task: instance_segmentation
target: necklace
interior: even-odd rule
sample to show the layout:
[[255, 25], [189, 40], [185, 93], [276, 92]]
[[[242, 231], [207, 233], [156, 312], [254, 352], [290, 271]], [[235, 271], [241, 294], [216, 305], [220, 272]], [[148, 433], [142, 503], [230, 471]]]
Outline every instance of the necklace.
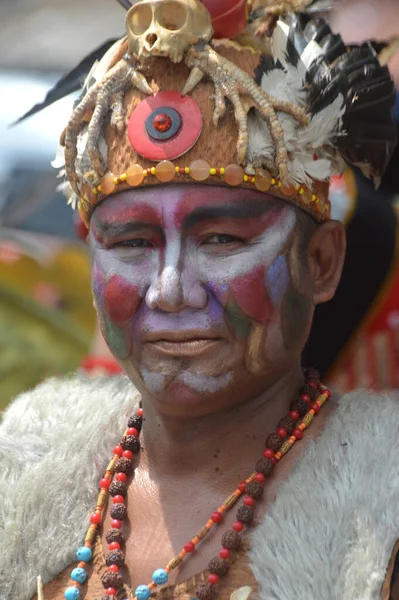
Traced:
[[[232, 494], [211, 515], [209, 520], [170, 562], [166, 566], [155, 571], [149, 584], [137, 586], [133, 600], [148, 600], [156, 587], [167, 583], [170, 574], [185, 558], [189, 556], [214, 527], [223, 522], [223, 515], [235, 505], [244, 494], [243, 504], [238, 509], [232, 528], [224, 533], [221, 539], [221, 549], [218, 556], [212, 559], [208, 565], [209, 574], [207, 583], [201, 584], [196, 591], [196, 599], [201, 600], [212, 600], [216, 597], [218, 581], [229, 571], [232, 553], [241, 548], [243, 531], [253, 520], [255, 502], [261, 497], [266, 479], [283, 457], [302, 436], [331, 394], [320, 382], [318, 372], [309, 368], [305, 373], [305, 384], [301, 389], [298, 397], [291, 405], [290, 413], [279, 421], [278, 428], [266, 438], [265, 449], [262, 456], [255, 464], [255, 471], [244, 481], [240, 482]], [[90, 517], [90, 525], [85, 537], [84, 545], [77, 550], [76, 557], [79, 562], [71, 573], [71, 582], [64, 594], [65, 600], [79, 600], [81, 596], [81, 586], [87, 579], [86, 569], [93, 556], [92, 548], [103, 519], [104, 508], [110, 495], [113, 498], [110, 510], [111, 528], [105, 536], [109, 551], [106, 555], [107, 573], [101, 578], [106, 593], [100, 600], [117, 600], [117, 596], [125, 589], [120, 571], [126, 562], [121, 548], [124, 542], [122, 527], [127, 514], [125, 499], [127, 492], [127, 476], [132, 472], [134, 455], [140, 451], [140, 435], [143, 423], [143, 410], [141, 404], [138, 410], [128, 421], [128, 425], [119, 445], [114, 448], [113, 456], [99, 484], [100, 490], [94, 513]]]

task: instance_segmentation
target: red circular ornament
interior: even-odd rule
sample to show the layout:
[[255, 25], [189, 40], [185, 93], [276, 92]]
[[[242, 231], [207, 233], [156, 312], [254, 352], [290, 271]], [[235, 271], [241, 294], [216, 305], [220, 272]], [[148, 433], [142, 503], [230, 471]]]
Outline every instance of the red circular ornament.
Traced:
[[[171, 160], [183, 155], [191, 149], [198, 139], [201, 133], [203, 120], [199, 106], [190, 96], [182, 96], [179, 92], [168, 91], [170, 92], [161, 92], [142, 101], [133, 112], [129, 120], [128, 131], [129, 141], [136, 152], [145, 158], [156, 161]], [[154, 139], [154, 136], [149, 134], [149, 126], [162, 135], [164, 139]], [[179, 128], [175, 128], [173, 116], [177, 113], [180, 118]], [[176, 129], [172, 136], [168, 136], [173, 130]], [[167, 129], [157, 129], [162, 126]]]

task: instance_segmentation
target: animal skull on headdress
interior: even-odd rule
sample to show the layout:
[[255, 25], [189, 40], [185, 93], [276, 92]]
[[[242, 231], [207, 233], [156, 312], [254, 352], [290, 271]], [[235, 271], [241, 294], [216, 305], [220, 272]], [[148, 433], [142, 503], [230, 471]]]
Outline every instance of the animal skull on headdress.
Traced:
[[151, 56], [165, 56], [175, 63], [181, 62], [188, 48], [201, 40], [208, 42], [212, 37], [213, 32], [210, 14], [200, 0], [140, 0], [127, 12], [126, 23], [130, 51], [136, 58], [147, 58]]

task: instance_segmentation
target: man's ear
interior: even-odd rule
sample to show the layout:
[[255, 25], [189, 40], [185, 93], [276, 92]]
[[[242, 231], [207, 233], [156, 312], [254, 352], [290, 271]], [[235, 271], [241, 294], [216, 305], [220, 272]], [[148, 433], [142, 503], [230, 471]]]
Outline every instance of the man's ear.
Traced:
[[331, 299], [334, 295], [340, 279], [344, 262], [346, 247], [346, 235], [344, 227], [339, 221], [329, 221], [318, 226], [311, 238], [308, 247], [308, 256], [310, 272], [313, 283], [313, 301], [315, 305], [325, 302]]

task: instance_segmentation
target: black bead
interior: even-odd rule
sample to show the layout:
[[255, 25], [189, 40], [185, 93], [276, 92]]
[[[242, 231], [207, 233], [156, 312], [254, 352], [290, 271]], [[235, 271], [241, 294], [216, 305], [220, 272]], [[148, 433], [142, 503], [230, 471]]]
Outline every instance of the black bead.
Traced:
[[114, 550], [107, 553], [105, 559], [107, 567], [113, 564], [118, 565], [116, 566], [121, 567], [124, 565], [125, 559], [124, 554], [119, 550]]
[[127, 435], [122, 438], [121, 445], [124, 450], [128, 450], [132, 452], [138, 452], [140, 449], [140, 443], [139, 439], [135, 436], [131, 435]]
[[232, 530], [230, 531], [226, 531], [223, 535], [221, 541], [223, 547], [228, 549], [231, 550], [238, 550], [241, 548], [241, 544], [242, 542], [241, 537], [238, 532]]
[[123, 503], [112, 504], [110, 511], [110, 514], [113, 519], [122, 520], [126, 517], [127, 511], [126, 507]]
[[307, 403], [303, 400], [296, 400], [291, 406], [291, 410], [294, 410], [298, 412], [300, 417], [304, 417], [307, 413], [309, 409], [309, 407]]
[[104, 587], [106, 589], [110, 587], [117, 589], [122, 586], [123, 582], [123, 578], [122, 577], [119, 573], [107, 572], [102, 576], [101, 580]]
[[203, 583], [197, 588], [196, 593], [196, 597], [200, 600], [212, 600], [215, 598], [216, 594], [217, 591], [215, 586], [209, 583]]
[[310, 385], [305, 384], [301, 389], [300, 391], [300, 395], [305, 394], [303, 395], [308, 395], [312, 401], [316, 400], [319, 394], [318, 390], [312, 386]]
[[218, 557], [216, 557], [211, 560], [208, 565], [208, 569], [210, 573], [216, 574], [220, 576], [223, 576], [228, 572], [230, 565], [228, 561]]
[[130, 418], [128, 422], [128, 427], [130, 428], [134, 428], [138, 431], [140, 432], [142, 428], [143, 419], [144, 418], [138, 415], [137, 415], [130, 417]]
[[255, 469], [257, 472], [262, 473], [266, 477], [270, 475], [274, 468], [274, 465], [270, 458], [261, 458], [256, 462]]
[[237, 520], [244, 524], [250, 524], [253, 520], [253, 510], [251, 507], [247, 506], [244, 505], [239, 508], [237, 512]]
[[276, 452], [280, 449], [283, 443], [283, 439], [279, 437], [276, 433], [271, 433], [267, 438], [265, 443], [266, 447]]
[[106, 534], [106, 540], [108, 544], [113, 543], [111, 542], [116, 542], [120, 544], [124, 543], [124, 537], [120, 529], [115, 528], [111, 528]]
[[290, 436], [295, 428], [296, 426], [296, 422], [290, 417], [289, 416], [285, 416], [280, 420], [279, 424], [279, 428], [282, 428], [286, 429], [288, 436]]
[[127, 487], [126, 483], [123, 482], [118, 480], [116, 480], [111, 483], [109, 490], [110, 495], [113, 497], [117, 495], [121, 495], [125, 497], [127, 493]]
[[116, 462], [115, 464], [115, 468], [117, 472], [121, 472], [126, 474], [130, 472], [132, 468], [132, 461], [129, 459], [124, 457], [120, 457]]
[[264, 487], [260, 482], [256, 481], [252, 481], [248, 483], [247, 483], [245, 488], [246, 494], [250, 496], [255, 499], [255, 500], [260, 498], [262, 496]]

